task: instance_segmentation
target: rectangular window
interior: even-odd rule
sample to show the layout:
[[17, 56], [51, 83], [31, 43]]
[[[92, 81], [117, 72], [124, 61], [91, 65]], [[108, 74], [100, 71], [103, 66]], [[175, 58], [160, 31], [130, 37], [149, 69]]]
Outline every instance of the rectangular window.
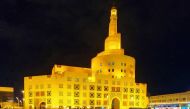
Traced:
[[89, 88], [92, 92], [95, 88], [95, 86], [94, 85], [90, 85]]
[[78, 84], [74, 84], [74, 88], [75, 90], [79, 90], [80, 89], [80, 85]]
[[104, 91], [109, 91], [109, 90], [108, 86], [104, 86]]
[[94, 103], [95, 105], [94, 100], [90, 100], [89, 103], [90, 105], [94, 105]]
[[115, 92], [115, 87], [112, 87], [112, 92]]
[[124, 92], [127, 93], [128, 92], [128, 88], [124, 88]]
[[32, 92], [29, 92], [29, 97], [32, 97]]
[[40, 94], [37, 90], [36, 95], [36, 96], [40, 96]]
[[45, 92], [43, 91], [41, 91], [41, 96], [45, 96]]
[[47, 91], [47, 96], [51, 96], [51, 91]]
[[74, 92], [74, 97], [79, 97], [79, 92]]
[[101, 91], [102, 89], [102, 87], [101, 86], [97, 86], [97, 91]]
[[79, 105], [79, 99], [74, 99], [74, 103], [75, 105]]
[[29, 99], [29, 104], [32, 104], [32, 99]]
[[97, 98], [101, 98], [101, 93], [97, 93]]
[[134, 88], [130, 88], [130, 93], [134, 93]]
[[51, 104], [51, 98], [48, 98], [47, 100], [47, 104]]
[[97, 105], [101, 105], [101, 100], [97, 100]]
[[89, 93], [89, 97], [92, 98], [94, 98], [94, 93], [90, 92], [92, 93]]
[[123, 97], [125, 99], [127, 99], [127, 94], [124, 94]]

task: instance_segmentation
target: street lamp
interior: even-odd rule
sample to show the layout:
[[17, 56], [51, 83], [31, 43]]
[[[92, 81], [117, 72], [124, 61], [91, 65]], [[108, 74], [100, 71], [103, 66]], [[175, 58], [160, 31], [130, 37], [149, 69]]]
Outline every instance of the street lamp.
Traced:
[[18, 108], [19, 106], [19, 98], [17, 96], [16, 99], [18, 103]]

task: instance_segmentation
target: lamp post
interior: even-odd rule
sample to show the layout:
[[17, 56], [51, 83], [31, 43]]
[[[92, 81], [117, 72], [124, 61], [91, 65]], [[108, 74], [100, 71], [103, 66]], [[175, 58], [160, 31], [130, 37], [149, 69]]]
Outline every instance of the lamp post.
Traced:
[[18, 103], [18, 108], [19, 106], [19, 102], [20, 102], [18, 97], [16, 97], [16, 99]]
[[22, 92], [22, 97], [21, 102], [22, 102], [21, 106], [24, 106], [24, 90], [20, 91]]

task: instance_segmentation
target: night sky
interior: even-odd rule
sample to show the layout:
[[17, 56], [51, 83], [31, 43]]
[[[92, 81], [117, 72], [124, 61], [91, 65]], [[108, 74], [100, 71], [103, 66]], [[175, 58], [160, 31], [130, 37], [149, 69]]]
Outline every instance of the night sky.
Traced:
[[[110, 9], [114, 1], [110, 0], [0, 0], [0, 86], [13, 86], [18, 94], [23, 88], [23, 78], [26, 76], [51, 74], [51, 70], [54, 64], [69, 65], [83, 67], [90, 67], [90, 62], [91, 58], [95, 57], [97, 53], [103, 50], [104, 46], [104, 41], [108, 33], [108, 28]], [[122, 46], [125, 50], [125, 54], [132, 56], [136, 58], [136, 82], [144, 82], [148, 84], [148, 90], [150, 95], [162, 94], [167, 93], [172, 93], [190, 90], [190, 51], [190, 33], [189, 29], [190, 23], [189, 5], [188, 0], [118, 0], [115, 4], [118, 9], [118, 30], [122, 35]]]

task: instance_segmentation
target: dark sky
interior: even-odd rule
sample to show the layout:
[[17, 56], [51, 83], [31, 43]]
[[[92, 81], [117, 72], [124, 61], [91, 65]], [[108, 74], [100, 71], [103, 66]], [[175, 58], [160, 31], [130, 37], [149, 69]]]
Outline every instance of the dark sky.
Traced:
[[[23, 87], [23, 77], [26, 76], [35, 75], [50, 74], [54, 64], [70, 65], [84, 67], [90, 67], [90, 59], [96, 56], [97, 53], [103, 50], [104, 40], [107, 35], [110, 10], [112, 4], [112, 0], [0, 0], [0, 86], [13, 86], [18, 93]], [[190, 90], [190, 62], [190, 50], [189, 11], [189, 5], [188, 0], [118, 0], [116, 4], [118, 9], [119, 15], [118, 22], [119, 30], [122, 34], [122, 46], [125, 50], [125, 54], [132, 56], [136, 58], [136, 82], [144, 82], [148, 84], [148, 90], [151, 95], [178, 92]]]

